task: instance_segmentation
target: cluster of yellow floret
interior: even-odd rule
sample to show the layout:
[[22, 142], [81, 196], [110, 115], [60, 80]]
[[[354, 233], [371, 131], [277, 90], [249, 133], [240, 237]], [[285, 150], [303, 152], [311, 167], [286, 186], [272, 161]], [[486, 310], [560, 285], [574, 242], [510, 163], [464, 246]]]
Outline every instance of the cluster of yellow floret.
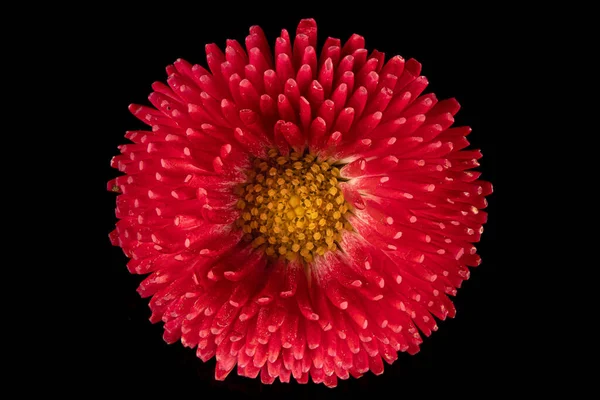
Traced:
[[288, 156], [281, 156], [276, 149], [271, 149], [266, 160], [256, 158], [253, 162], [253, 168], [249, 170], [247, 182], [238, 188], [239, 200], [236, 206], [243, 211], [236, 224], [245, 232], [244, 239], [251, 242], [254, 248], [262, 247], [268, 256], [281, 256], [293, 261], [299, 256], [308, 262], [312, 262], [316, 254], [322, 255], [329, 251], [336, 250], [342, 231], [353, 229], [344, 217], [349, 208], [338, 185], [340, 169], [325, 162], [320, 162], [311, 154], [292, 153]]

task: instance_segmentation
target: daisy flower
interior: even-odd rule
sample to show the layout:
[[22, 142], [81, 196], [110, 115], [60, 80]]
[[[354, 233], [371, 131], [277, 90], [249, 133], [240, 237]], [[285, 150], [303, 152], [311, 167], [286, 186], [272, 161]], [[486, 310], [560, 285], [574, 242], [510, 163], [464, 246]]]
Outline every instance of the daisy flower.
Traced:
[[108, 189], [117, 193], [116, 206], [117, 225], [109, 238], [131, 259], [127, 265], [131, 273], [150, 274], [137, 289], [143, 297], [150, 297], [151, 322], [164, 322], [164, 340], [195, 348], [203, 361], [216, 357], [215, 379], [222, 380], [235, 368], [242, 377], [260, 377], [262, 382], [312, 381], [334, 387], [339, 379], [384, 372], [384, 361], [391, 364], [400, 352], [416, 353], [423, 338], [439, 328], [436, 321], [456, 315], [451, 296], [481, 261], [473, 244], [479, 241], [487, 218], [485, 197], [493, 190], [472, 168], [479, 166], [480, 150], [467, 150], [469, 127], [452, 127], [459, 105], [455, 99], [438, 101], [434, 94], [422, 94], [428, 84], [417, 61], [396, 56], [388, 59], [380, 51], [367, 52], [364, 37], [354, 34], [345, 42], [328, 37], [318, 53], [316, 21], [308, 19], [300, 21], [294, 38], [284, 29], [271, 48], [261, 28], [252, 26], [244, 44], [228, 39], [224, 51], [212, 43], [206, 46], [206, 67], [179, 60], [167, 67], [167, 83], [155, 82], [149, 98], [151, 106], [130, 105], [131, 113], [150, 126], [150, 130], [126, 132], [131, 143], [120, 146], [111, 164], [124, 174], [108, 183]]

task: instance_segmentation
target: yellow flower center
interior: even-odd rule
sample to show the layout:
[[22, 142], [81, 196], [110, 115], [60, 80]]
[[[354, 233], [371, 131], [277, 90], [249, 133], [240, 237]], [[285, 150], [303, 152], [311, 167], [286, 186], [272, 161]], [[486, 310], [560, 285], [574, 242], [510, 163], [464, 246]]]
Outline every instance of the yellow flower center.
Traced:
[[271, 149], [266, 160], [256, 158], [253, 162], [253, 168], [247, 172], [248, 180], [237, 190], [240, 197], [236, 206], [243, 211], [236, 224], [245, 232], [244, 239], [251, 242], [254, 248], [263, 248], [267, 255], [274, 257], [284, 257], [289, 260], [296, 260], [300, 255], [307, 262], [313, 261], [314, 257], [337, 249], [343, 229], [352, 230], [344, 216], [349, 208], [338, 185], [340, 170], [326, 162], [319, 162], [314, 155], [293, 153], [289, 156], [280, 156], [276, 149]]

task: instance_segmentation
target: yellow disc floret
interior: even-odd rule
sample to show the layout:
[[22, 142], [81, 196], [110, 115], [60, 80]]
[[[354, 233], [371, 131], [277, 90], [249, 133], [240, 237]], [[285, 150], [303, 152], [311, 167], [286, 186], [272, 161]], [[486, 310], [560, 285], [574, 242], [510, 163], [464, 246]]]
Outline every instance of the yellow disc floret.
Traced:
[[338, 185], [340, 174], [339, 168], [317, 160], [314, 155], [293, 153], [289, 156], [280, 156], [276, 149], [271, 149], [267, 160], [255, 159], [251, 170], [247, 172], [248, 180], [237, 190], [240, 197], [237, 206], [242, 212], [237, 224], [245, 234], [244, 239], [251, 242], [254, 248], [263, 248], [267, 255], [274, 257], [284, 257], [291, 261], [301, 257], [308, 262], [313, 261], [314, 257], [337, 249], [342, 230], [352, 230], [344, 216], [349, 208]]

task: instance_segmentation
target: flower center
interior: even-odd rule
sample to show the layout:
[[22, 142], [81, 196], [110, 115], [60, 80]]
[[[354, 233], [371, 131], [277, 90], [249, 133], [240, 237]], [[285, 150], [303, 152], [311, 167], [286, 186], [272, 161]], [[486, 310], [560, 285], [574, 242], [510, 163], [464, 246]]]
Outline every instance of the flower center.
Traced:
[[295, 260], [299, 255], [308, 262], [312, 261], [316, 254], [321, 255], [337, 249], [343, 229], [352, 230], [344, 216], [349, 208], [338, 185], [340, 169], [325, 162], [319, 162], [314, 155], [293, 153], [289, 156], [280, 156], [276, 149], [271, 149], [266, 160], [256, 158], [253, 162], [253, 168], [247, 172], [248, 181], [239, 188], [240, 197], [236, 206], [243, 211], [237, 223], [245, 233], [244, 240], [251, 241], [254, 248], [262, 247], [267, 255]]

